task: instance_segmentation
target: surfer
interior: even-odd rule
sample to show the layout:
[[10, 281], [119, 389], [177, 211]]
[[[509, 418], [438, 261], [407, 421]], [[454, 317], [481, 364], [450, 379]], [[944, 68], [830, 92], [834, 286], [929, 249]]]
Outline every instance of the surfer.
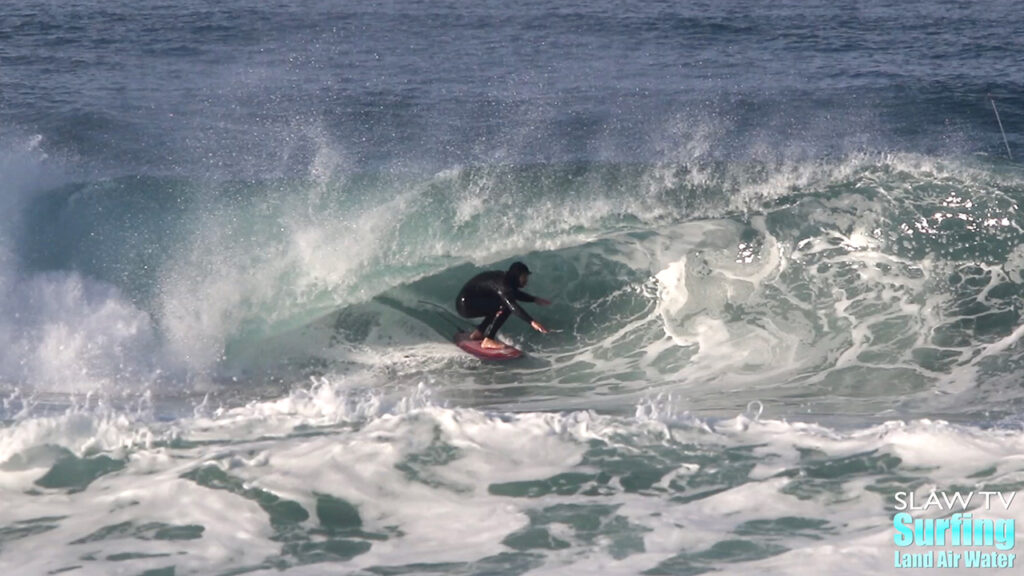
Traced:
[[529, 294], [521, 290], [528, 282], [530, 271], [526, 265], [521, 262], [514, 262], [506, 271], [496, 270], [481, 273], [471, 279], [463, 286], [456, 299], [456, 309], [463, 318], [485, 318], [469, 336], [470, 340], [482, 340], [480, 347], [486, 349], [501, 349], [507, 346], [495, 338], [496, 334], [512, 312], [528, 323], [536, 330], [542, 333], [549, 333], [545, 327], [535, 320], [519, 305], [518, 301], [533, 302], [543, 306], [550, 306], [550, 301]]

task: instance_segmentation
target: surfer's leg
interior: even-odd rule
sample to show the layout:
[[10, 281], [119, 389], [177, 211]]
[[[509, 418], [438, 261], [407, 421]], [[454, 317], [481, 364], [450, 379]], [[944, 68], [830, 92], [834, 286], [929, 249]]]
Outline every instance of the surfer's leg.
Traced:
[[485, 334], [488, 332], [490, 324], [494, 321], [497, 311], [486, 316], [482, 322], [476, 327], [469, 337], [472, 340], [481, 340], [485, 338]]
[[494, 320], [496, 304], [489, 301], [464, 297], [460, 297], [456, 303], [456, 308], [459, 315], [465, 318], [474, 318], [483, 317], [484, 319], [468, 337], [472, 340], [482, 340], [489, 326]]
[[481, 325], [481, 329], [484, 334], [484, 338], [481, 343], [481, 347], [487, 349], [499, 349], [507, 346], [495, 338], [498, 331], [502, 326], [509, 316], [509, 312], [503, 305], [492, 316], [488, 318], [489, 322], [489, 326]]

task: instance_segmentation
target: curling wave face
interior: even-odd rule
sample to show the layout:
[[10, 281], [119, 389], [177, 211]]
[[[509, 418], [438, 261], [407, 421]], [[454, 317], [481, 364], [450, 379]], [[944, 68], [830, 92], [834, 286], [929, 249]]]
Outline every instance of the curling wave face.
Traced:
[[[13, 264], [5, 272], [8, 308], [22, 308], [8, 319], [4, 380], [48, 392], [82, 392], [107, 387], [179, 389], [216, 381], [238, 393], [305, 381], [311, 376], [379, 377], [392, 382], [440, 381], [455, 398], [479, 384], [511, 384], [499, 397], [542, 409], [580, 405], [622, 411], [650, 393], [682, 394], [696, 410], [738, 410], [754, 399], [776, 403], [792, 414], [902, 416], [958, 410], [961, 416], [1013, 412], [1021, 397], [1007, 383], [1020, 356], [1017, 331], [1022, 276], [1019, 174], [998, 167], [904, 155], [857, 155], [835, 162], [760, 164], [594, 164], [464, 167], [422, 176], [403, 172], [335, 173], [326, 178], [244, 183], [132, 177], [61, 185], [22, 199], [18, 224], [5, 240]], [[526, 259], [537, 273], [532, 287], [557, 303], [540, 313], [565, 332], [541, 338], [510, 322], [505, 333], [532, 357], [506, 370], [481, 372], [445, 343], [458, 320], [450, 314], [452, 296], [464, 280], [483, 267], [503, 267], [513, 258]]]

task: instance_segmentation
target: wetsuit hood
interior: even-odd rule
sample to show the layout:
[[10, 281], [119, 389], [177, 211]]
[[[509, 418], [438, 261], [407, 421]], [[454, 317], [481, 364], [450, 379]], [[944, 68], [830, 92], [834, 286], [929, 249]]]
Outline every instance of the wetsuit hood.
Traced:
[[531, 274], [530, 270], [524, 263], [517, 261], [510, 266], [505, 276], [507, 282], [512, 286], [517, 287], [519, 286], [518, 281], [519, 277], [524, 273], [528, 275]]

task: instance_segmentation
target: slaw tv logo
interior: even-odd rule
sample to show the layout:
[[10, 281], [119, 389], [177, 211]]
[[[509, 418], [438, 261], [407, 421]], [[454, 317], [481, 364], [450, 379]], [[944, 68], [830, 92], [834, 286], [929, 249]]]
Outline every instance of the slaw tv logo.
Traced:
[[894, 564], [897, 568], [1011, 569], [1018, 566], [1013, 550], [1015, 545], [1015, 520], [1011, 518], [994, 518], [990, 516], [1008, 513], [1016, 497], [1016, 492], [996, 491], [959, 492], [933, 491], [923, 497], [911, 492], [898, 492], [894, 494], [893, 541], [896, 546]]

